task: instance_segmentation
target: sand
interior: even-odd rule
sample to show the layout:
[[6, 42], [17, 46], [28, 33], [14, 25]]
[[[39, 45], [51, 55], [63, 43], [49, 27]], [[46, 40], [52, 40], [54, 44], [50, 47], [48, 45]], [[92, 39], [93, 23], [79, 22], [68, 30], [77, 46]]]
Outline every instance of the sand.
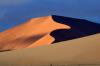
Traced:
[[80, 63], [80, 66], [100, 66], [99, 63], [100, 65], [100, 33], [98, 34], [97, 34], [81, 38], [67, 41], [56, 43], [52, 45], [49, 45], [32, 48], [20, 49], [12, 51], [2, 52], [0, 54], [0, 66], [12, 66], [10, 65], [15, 66], [63, 66], [61, 65], [65, 66], [63, 65], [68, 66], [68, 65], [73, 66], [79, 66]]
[[[60, 23], [55, 21], [52, 17], [53, 16], [44, 16], [46, 17], [33, 18], [29, 20], [24, 23], [14, 27], [5, 31], [0, 33], [0, 66], [92, 66], [100, 66], [100, 36], [99, 29], [97, 32], [93, 32], [93, 34], [89, 34], [90, 36], [87, 35], [83, 37], [79, 37], [77, 40], [76, 38], [72, 40], [67, 40], [63, 42], [60, 42], [52, 44], [56, 39], [55, 37], [51, 36], [51, 32], [52, 32], [59, 29], [64, 29], [68, 30], [72, 28], [72, 24], [71, 26], [63, 24]], [[71, 34], [68, 35], [73, 37], [73, 35], [74, 34], [69, 35]], [[78, 35], [76, 32], [74, 35]], [[80, 27], [80, 24], [77, 25]], [[84, 25], [83, 27], [80, 28], [84, 28]], [[91, 24], [88, 25], [91, 26]], [[87, 23], [86, 25], [88, 26]], [[93, 31], [88, 31], [91, 32]], [[99, 34], [94, 34], [97, 33]], [[70, 23], [69, 21], [68, 23]], [[56, 34], [55, 32], [54, 34]], [[85, 22], [84, 23], [85, 25]], [[76, 29], [76, 26], [75, 27]]]

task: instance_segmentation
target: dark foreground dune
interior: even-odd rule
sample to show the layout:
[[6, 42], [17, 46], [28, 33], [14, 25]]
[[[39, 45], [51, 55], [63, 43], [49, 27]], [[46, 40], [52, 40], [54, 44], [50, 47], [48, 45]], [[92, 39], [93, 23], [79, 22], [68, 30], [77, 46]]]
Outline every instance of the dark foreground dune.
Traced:
[[0, 66], [100, 66], [100, 33], [98, 34], [94, 34], [96, 35], [89, 36], [82, 38], [72, 40], [56, 43], [50, 46], [45, 46], [32, 48], [22, 49], [10, 51], [5, 52], [1, 52], [0, 55]]
[[85, 37], [91, 35], [100, 33], [100, 24], [97, 24], [86, 20], [73, 18], [66, 17], [53, 15], [52, 16], [48, 16], [36, 18], [31, 19], [22, 24], [12, 28], [0, 33], [0, 50], [1, 52], [6, 51], [17, 49], [24, 48], [33, 48], [38, 46], [47, 45], [48, 45], [59, 42], [64, 41], [70, 40], [78, 38]]

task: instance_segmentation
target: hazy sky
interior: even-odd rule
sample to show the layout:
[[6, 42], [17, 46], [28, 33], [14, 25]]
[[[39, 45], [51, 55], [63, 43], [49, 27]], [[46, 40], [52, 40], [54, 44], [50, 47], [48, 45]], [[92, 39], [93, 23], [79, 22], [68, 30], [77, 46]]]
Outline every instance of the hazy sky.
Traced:
[[10, 28], [14, 26], [24, 22], [28, 19], [35, 17], [45, 16], [50, 15], [60, 15], [70, 17], [85, 19], [98, 23], [100, 23], [100, 0], [0, 0], [0, 31], [2, 31], [6, 29]]

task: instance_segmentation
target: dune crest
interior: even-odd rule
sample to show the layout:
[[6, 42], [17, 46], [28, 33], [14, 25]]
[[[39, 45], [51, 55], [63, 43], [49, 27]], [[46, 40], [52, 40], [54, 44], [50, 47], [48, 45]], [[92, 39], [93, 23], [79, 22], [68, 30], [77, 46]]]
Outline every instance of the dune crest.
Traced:
[[35, 47], [37, 46], [44, 45], [48, 44], [47, 45], [52, 43], [55, 39], [51, 36], [50, 35], [51, 32], [58, 29], [68, 29], [72, 28], [70, 26], [59, 23], [58, 23], [52, 19], [52, 16], [45, 16], [47, 17], [34, 18], [28, 21], [27, 22], [15, 27], [0, 33], [0, 48], [1, 52], [3, 50], [9, 50], [21, 48]]

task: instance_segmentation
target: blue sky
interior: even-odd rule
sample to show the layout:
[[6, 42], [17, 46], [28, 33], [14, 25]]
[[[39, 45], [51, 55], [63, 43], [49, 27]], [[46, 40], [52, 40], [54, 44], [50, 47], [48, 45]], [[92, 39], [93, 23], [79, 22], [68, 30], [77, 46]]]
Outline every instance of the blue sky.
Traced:
[[68, 17], [72, 17], [77, 18], [86, 19], [92, 21], [96, 23], [100, 23], [100, 0], [0, 0], [0, 31], [3, 31], [10, 28], [20, 24], [31, 18], [40, 17], [40, 16], [55, 15], [60, 15]]

